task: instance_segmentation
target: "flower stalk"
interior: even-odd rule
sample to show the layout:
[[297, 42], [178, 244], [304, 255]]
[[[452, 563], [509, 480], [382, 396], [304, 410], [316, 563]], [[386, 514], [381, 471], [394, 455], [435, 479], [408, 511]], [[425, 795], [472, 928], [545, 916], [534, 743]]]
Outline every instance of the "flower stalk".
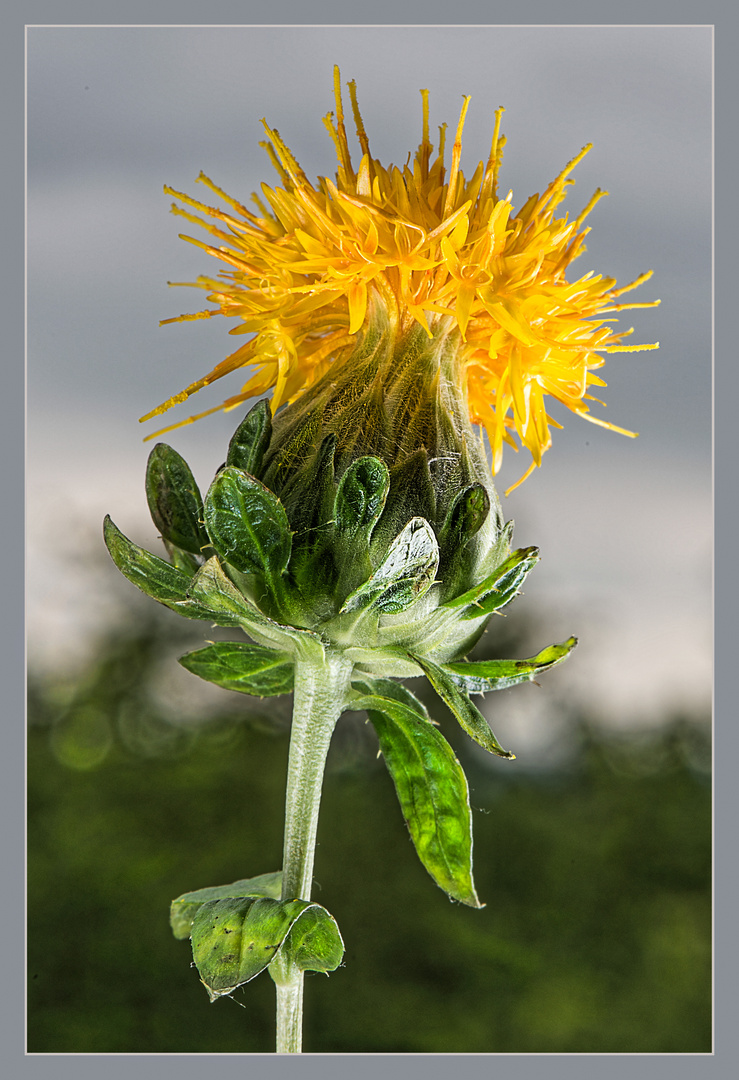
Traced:
[[286, 974], [285, 981], [276, 982], [276, 1022], [277, 1026], [276, 1049], [277, 1054], [302, 1053], [302, 1032], [304, 972], [294, 963]]
[[341, 652], [327, 652], [325, 661], [297, 660], [294, 667], [294, 701], [287, 778], [283, 860], [282, 899], [310, 899], [318, 819], [325, 763], [332, 735], [337, 721], [344, 710], [350, 683], [352, 664]]
[[[327, 652], [324, 662], [297, 660], [294, 670], [294, 697], [287, 779], [281, 900], [310, 900], [319, 812], [326, 758], [335, 725], [345, 707], [353, 664], [340, 653]], [[289, 960], [278, 969], [274, 965], [270, 972], [276, 984], [277, 1004], [277, 1053], [297, 1053], [301, 1052], [304, 971]]]

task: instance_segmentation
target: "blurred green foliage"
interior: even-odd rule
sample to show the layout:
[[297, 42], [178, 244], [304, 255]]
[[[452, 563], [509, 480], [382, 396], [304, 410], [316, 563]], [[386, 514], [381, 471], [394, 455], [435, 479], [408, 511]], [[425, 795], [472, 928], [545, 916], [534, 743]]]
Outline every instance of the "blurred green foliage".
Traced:
[[[636, 742], [607, 737], [579, 718], [571, 718], [570, 751], [553, 770], [526, 770], [525, 763], [489, 762], [444, 716], [437, 716], [468, 774], [475, 813], [475, 871], [482, 912], [451, 903], [426, 875], [414, 853], [371, 729], [358, 716], [341, 719], [330, 757], [319, 829], [315, 898], [336, 917], [346, 944], [345, 965], [332, 975], [307, 977], [304, 1049], [316, 1052], [705, 1053], [711, 1050], [711, 806], [706, 725], [678, 719]], [[45, 1053], [270, 1053], [274, 1045], [274, 986], [266, 974], [212, 1006], [191, 965], [190, 944], [174, 940], [168, 926], [169, 902], [183, 892], [280, 869], [290, 699], [254, 700], [217, 690], [223, 711], [200, 723], [174, 724], [161, 705], [167, 691], [153, 692], [157, 674], [177, 655], [176, 620], [154, 614], [100, 645], [97, 661], [82, 677], [64, 685], [31, 678], [28, 783], [28, 948], [29, 972], [28, 1050]]]

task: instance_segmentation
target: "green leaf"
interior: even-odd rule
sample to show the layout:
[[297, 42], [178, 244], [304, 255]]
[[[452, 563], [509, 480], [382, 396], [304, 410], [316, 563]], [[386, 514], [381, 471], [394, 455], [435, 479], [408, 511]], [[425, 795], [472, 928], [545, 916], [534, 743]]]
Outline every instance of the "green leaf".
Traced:
[[284, 507], [273, 493], [255, 478], [232, 466], [228, 466], [217, 475], [205, 499], [204, 513], [206, 527], [214, 548], [223, 559], [241, 572], [265, 575], [268, 579], [277, 578], [287, 566], [291, 549], [291, 534]]
[[477, 662], [447, 663], [442, 666], [459, 687], [469, 693], [483, 693], [507, 688], [522, 682], [534, 680], [536, 676], [556, 665], [566, 658], [577, 643], [577, 638], [571, 637], [562, 643], [549, 646], [533, 657], [521, 660], [496, 660]]
[[439, 538], [440, 549], [445, 552], [463, 547], [480, 529], [490, 513], [490, 497], [482, 484], [476, 483], [459, 492], [448, 513]]
[[248, 879], [243, 879], [227, 885], [205, 888], [183, 894], [171, 903], [170, 914], [170, 923], [175, 938], [183, 940], [190, 937], [192, 922], [195, 915], [203, 903], [216, 899], [254, 897], [260, 896], [279, 899], [281, 894], [282, 871], [259, 875]]
[[304, 935], [298, 933], [294, 947], [288, 942], [289, 959], [303, 966], [303, 970], [334, 971], [343, 957], [343, 945], [336, 923], [327, 911], [316, 904], [303, 900], [281, 900], [263, 897], [215, 899], [202, 904], [193, 918], [191, 933], [194, 962], [212, 1001], [231, 992], [260, 973], [277, 958], [279, 968], [285, 961], [281, 955], [283, 944], [296, 923], [307, 910], [315, 908], [317, 915], [311, 916]]
[[411, 518], [422, 518], [429, 522], [436, 520], [436, 496], [430, 474], [426, 450], [421, 446], [401, 463], [390, 468], [390, 484], [382, 514], [372, 533], [372, 552], [373, 558], [386, 549]]
[[[400, 682], [387, 678], [377, 678], [357, 672], [352, 679], [352, 690], [364, 696], [373, 695], [394, 701], [412, 712], [416, 718], [420, 719], [429, 724], [434, 725], [424, 704], [405, 686]], [[364, 706], [357, 706], [357, 708], [364, 708]]]
[[461, 615], [462, 620], [479, 618], [484, 615], [489, 615], [508, 604], [518, 593], [525, 578], [539, 560], [539, 550], [533, 547], [516, 550], [481, 583], [445, 604], [446, 608], [468, 607]]
[[435, 535], [425, 518], [412, 518], [392, 543], [384, 559], [367, 581], [347, 597], [341, 609], [342, 613], [370, 607], [381, 613], [389, 614], [403, 611], [425, 594], [434, 581], [439, 558], [439, 550]]
[[191, 604], [198, 608], [207, 610], [215, 623], [225, 626], [240, 626], [252, 616], [254, 609], [224, 572], [216, 556], [212, 556], [199, 570], [189, 585], [186, 603], [181, 606], [184, 611]]
[[380, 679], [364, 684], [358, 681], [353, 684], [358, 692], [347, 707], [351, 709], [366, 709], [379, 738], [381, 750], [394, 783], [403, 814], [420, 860], [437, 884], [453, 898], [475, 908], [481, 907], [472, 879], [472, 825], [466, 777], [451, 748], [441, 733], [429, 720], [425, 708], [406, 688], [389, 680]]
[[[191, 578], [196, 574], [203, 564], [202, 559], [178, 547], [167, 540], [163, 540], [164, 545], [172, 565], [186, 573]], [[209, 547], [205, 550], [211, 550]]]
[[194, 577], [134, 544], [120, 532], [110, 518], [106, 517], [104, 524], [104, 538], [112, 558], [119, 570], [144, 593], [186, 618], [206, 620], [221, 626], [243, 626], [250, 620], [260, 619], [268, 625], [277, 626], [249, 606], [245, 599], [225, 576], [215, 556], [199, 569]]
[[226, 575], [217, 559], [214, 555], [200, 570], [194, 579], [188, 592], [189, 600], [176, 605], [174, 609], [186, 614], [191, 604], [199, 610], [208, 605], [208, 617], [220, 625], [241, 627], [261, 644], [266, 640], [269, 647], [276, 646], [280, 649], [321, 661], [325, 653], [320, 638], [312, 632], [276, 622], [265, 615], [254, 605], [244, 597]]
[[166, 444], [160, 443], [155, 446], [148, 459], [146, 475], [146, 495], [152, 518], [164, 540], [191, 554], [198, 555], [210, 544], [203, 525], [203, 506], [201, 494], [188, 465], [178, 453]]
[[323, 425], [324, 404], [320, 400], [313, 406], [308, 405], [304, 397], [287, 415], [283, 414], [280, 432], [271, 441], [266, 461], [260, 471], [261, 479], [271, 491], [279, 492], [294, 473], [303, 467], [312, 456], [319, 441]]
[[301, 970], [327, 972], [335, 970], [341, 963], [344, 951], [343, 941], [334, 920], [325, 909], [318, 905], [314, 904], [305, 908], [293, 923], [277, 955], [271, 965], [271, 973], [277, 982], [277, 968], [286, 962], [294, 964]]
[[[114, 563], [125, 577], [149, 596], [173, 610], [179, 610], [177, 604], [186, 600], [192, 579], [191, 575], [134, 544], [115, 525], [107, 515], [104, 521], [104, 540]], [[197, 605], [193, 605], [181, 614], [191, 618], [210, 618], [210, 614]]]
[[203, 679], [224, 688], [260, 697], [275, 696], [293, 692], [293, 660], [289, 655], [275, 650], [247, 643], [229, 641], [214, 643], [204, 648], [179, 657], [179, 663], [189, 671]]
[[272, 430], [270, 405], [265, 398], [253, 405], [229, 442], [227, 465], [233, 466], [255, 477], [259, 475], [264, 455], [269, 445]]
[[315, 453], [302, 469], [296, 471], [279, 494], [293, 530], [290, 563], [290, 580], [300, 595], [302, 604], [315, 611], [324, 607], [326, 600], [334, 591], [337, 577], [334, 560], [333, 541], [335, 536], [334, 511], [335, 492], [334, 463], [337, 436], [330, 434], [323, 438]]
[[280, 492], [280, 498], [295, 534], [333, 526], [334, 506], [336, 488], [334, 467], [337, 439], [335, 434], [330, 433], [321, 439], [320, 443], [302, 467], [294, 471]]
[[491, 512], [490, 495], [482, 483], [474, 483], [458, 491], [446, 514], [443, 525], [438, 534], [440, 558], [437, 576], [441, 584], [441, 600], [457, 596], [461, 590], [468, 588], [470, 582], [478, 580], [484, 550], [489, 553], [490, 545], [486, 543], [482, 545], [473, 542]]
[[466, 732], [480, 745], [489, 752], [503, 758], [514, 759], [516, 754], [504, 750], [498, 742], [485, 719], [469, 698], [457, 685], [450, 675], [441, 667], [423, 658], [410, 653], [408, 655], [421, 667], [433, 687]]
[[389, 472], [386, 464], [380, 459], [370, 456], [365, 456], [354, 461], [342, 476], [338, 486], [335, 502], [335, 516], [337, 528], [341, 531], [353, 535], [358, 532], [368, 538], [384, 507], [389, 487]]

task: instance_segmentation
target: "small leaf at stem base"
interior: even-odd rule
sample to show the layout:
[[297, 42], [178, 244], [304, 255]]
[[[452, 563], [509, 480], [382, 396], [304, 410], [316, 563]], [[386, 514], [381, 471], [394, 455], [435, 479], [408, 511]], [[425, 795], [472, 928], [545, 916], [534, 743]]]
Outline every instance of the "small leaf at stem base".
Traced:
[[279, 899], [281, 894], [282, 872], [278, 871], [260, 875], [221, 886], [209, 887], [183, 894], [171, 903], [170, 922], [175, 938], [186, 939], [190, 937], [193, 919], [203, 903], [219, 899], [263, 896]]
[[[275, 961], [277, 974], [288, 968], [328, 972], [338, 967], [343, 956], [343, 943], [333, 917], [319, 905], [301, 899], [281, 900], [264, 897], [213, 899], [201, 905], [193, 919], [191, 935], [194, 961], [211, 1001], [228, 994], [252, 979]], [[304, 926], [298, 925], [304, 917], [308, 920]]]

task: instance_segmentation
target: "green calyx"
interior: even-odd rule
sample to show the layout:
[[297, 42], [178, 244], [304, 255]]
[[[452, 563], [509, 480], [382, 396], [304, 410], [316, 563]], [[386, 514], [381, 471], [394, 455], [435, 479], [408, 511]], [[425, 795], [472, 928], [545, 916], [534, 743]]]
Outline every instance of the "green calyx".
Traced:
[[[147, 572], [157, 581], [161, 602], [174, 601], [182, 615], [204, 618], [203, 596], [218, 575], [219, 616], [233, 626], [237, 608], [247, 606], [254, 618], [314, 634], [327, 646], [358, 651], [354, 660], [366, 671], [382, 677], [420, 673], [409, 652], [437, 662], [459, 659], [473, 646], [493, 612], [511, 599], [537, 557], [533, 548], [510, 555], [511, 524], [505, 526], [480, 441], [470, 426], [457, 368], [458, 339], [450, 329], [431, 339], [418, 327], [399, 337], [378, 310], [354, 352], [339, 358], [312, 388], [273, 418], [267, 401], [259, 401], [240, 424], [230, 442], [226, 461], [203, 498], [188, 466], [174, 449], [159, 443], [149, 457], [146, 484], [148, 502], [171, 563], [140, 554], [129, 575], [141, 588]], [[512, 556], [518, 569], [513, 587], [502, 588], [499, 579]]]
[[491, 578], [510, 556], [511, 525], [505, 526], [480, 441], [471, 428], [460, 386], [456, 332], [443, 331], [431, 339], [418, 327], [399, 337], [378, 309], [354, 352], [338, 358], [323, 377], [297, 401], [272, 417], [267, 401], [258, 401], [239, 426], [229, 444], [227, 459], [203, 499], [185, 462], [165, 444], [154, 448], [147, 471], [147, 497], [174, 567], [193, 574], [213, 557], [236, 590], [273, 622], [316, 633], [329, 646], [373, 650], [377, 675], [409, 674], [407, 658], [398, 659], [398, 648], [430, 656], [434, 661], [460, 658], [476, 642], [492, 612], [474, 599], [462, 610], [456, 600]]

